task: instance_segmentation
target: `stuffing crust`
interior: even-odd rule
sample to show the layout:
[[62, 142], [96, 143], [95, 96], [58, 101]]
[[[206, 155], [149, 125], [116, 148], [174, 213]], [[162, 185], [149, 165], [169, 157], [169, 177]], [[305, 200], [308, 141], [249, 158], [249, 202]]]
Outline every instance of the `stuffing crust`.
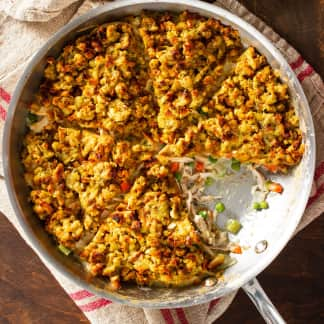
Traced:
[[141, 285], [162, 285], [181, 286], [196, 283], [206, 277], [219, 272], [215, 266], [209, 266], [213, 257], [202, 248], [204, 242], [192, 219], [172, 170], [169, 157], [193, 156], [200, 154], [223, 158], [234, 158], [243, 163], [251, 163], [274, 172], [285, 172], [300, 161], [304, 150], [298, 118], [290, 99], [287, 85], [281, 82], [279, 75], [253, 47], [243, 48], [238, 31], [214, 19], [187, 12], [177, 14], [144, 12], [138, 16], [132, 16], [102, 25], [65, 46], [57, 58], [49, 58], [39, 90], [29, 108], [33, 120], [29, 122], [30, 129], [25, 137], [22, 155], [26, 181], [31, 188], [30, 197], [35, 212], [44, 223], [45, 228], [57, 242], [69, 248], [88, 264], [91, 275], [108, 277], [113, 288], [118, 289], [122, 282], [131, 281]]

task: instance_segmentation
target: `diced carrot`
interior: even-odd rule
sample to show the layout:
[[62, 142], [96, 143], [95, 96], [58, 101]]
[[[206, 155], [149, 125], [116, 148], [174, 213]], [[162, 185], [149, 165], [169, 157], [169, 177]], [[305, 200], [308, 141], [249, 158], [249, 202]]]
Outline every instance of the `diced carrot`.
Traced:
[[178, 171], [180, 166], [181, 165], [177, 162], [172, 162], [171, 165], [170, 169], [172, 173], [174, 173]]
[[195, 165], [195, 170], [198, 172], [203, 172], [204, 170], [204, 163], [199, 161], [197, 161]]
[[284, 190], [281, 184], [274, 182], [269, 182], [267, 185], [268, 190], [273, 192], [280, 193], [280, 195], [283, 191]]
[[129, 182], [125, 181], [123, 181], [122, 183], [121, 181], [120, 187], [122, 192], [124, 193], [128, 192], [131, 186]]
[[264, 166], [266, 167], [265, 168], [269, 170], [270, 172], [275, 173], [278, 171], [278, 167], [275, 165], [268, 164]]
[[236, 245], [231, 248], [231, 252], [237, 254], [242, 254], [242, 250], [241, 246], [237, 245]]

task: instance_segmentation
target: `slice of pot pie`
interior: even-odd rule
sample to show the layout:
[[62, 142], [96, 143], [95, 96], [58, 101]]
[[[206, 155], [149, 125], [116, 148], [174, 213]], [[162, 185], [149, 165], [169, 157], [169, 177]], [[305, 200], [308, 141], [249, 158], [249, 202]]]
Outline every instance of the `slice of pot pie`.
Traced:
[[289, 95], [287, 84], [282, 83], [278, 72], [274, 71], [267, 62], [265, 57], [257, 53], [255, 48], [249, 46], [238, 59], [231, 74], [223, 81], [220, 88], [212, 97], [207, 104], [200, 107], [204, 113], [195, 124], [188, 126], [184, 133], [175, 143], [167, 145], [160, 153], [160, 161], [164, 156], [177, 155], [182, 155], [208, 152], [215, 157], [234, 158], [243, 163], [251, 163], [257, 166], [261, 166], [273, 172], [287, 172], [288, 168], [297, 164], [303, 155], [304, 149], [302, 142], [302, 135], [299, 125], [299, 121]]

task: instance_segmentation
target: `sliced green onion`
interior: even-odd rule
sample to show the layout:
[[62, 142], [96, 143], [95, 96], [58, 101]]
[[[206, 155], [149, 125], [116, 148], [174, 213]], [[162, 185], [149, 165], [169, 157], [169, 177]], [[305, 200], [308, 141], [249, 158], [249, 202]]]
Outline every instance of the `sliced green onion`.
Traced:
[[267, 201], [261, 201], [259, 204], [261, 209], [268, 209], [269, 207], [269, 205]]
[[260, 211], [262, 209], [259, 202], [254, 202], [253, 205], [253, 209], [258, 210], [256, 211]]
[[199, 214], [198, 212], [199, 216], [200, 216], [204, 218], [206, 218], [208, 216], [208, 212], [205, 210], [201, 210], [200, 212], [199, 210]]
[[28, 112], [27, 117], [27, 118], [30, 123], [34, 123], [38, 121], [38, 116], [30, 112]]
[[71, 253], [71, 250], [70, 250], [61, 244], [58, 246], [58, 248], [61, 252], [67, 256]]
[[176, 172], [175, 175], [176, 180], [180, 182], [182, 178], [182, 174], [178, 172]]
[[215, 210], [220, 213], [223, 213], [221, 212], [225, 211], [225, 206], [222, 202], [218, 202], [215, 206]]
[[240, 169], [241, 164], [240, 161], [236, 160], [237, 159], [232, 158], [231, 163], [231, 168], [235, 171], [239, 171]]
[[212, 163], [216, 163], [217, 162], [217, 158], [215, 158], [212, 156], [208, 156], [208, 160]]
[[205, 186], [210, 186], [213, 182], [214, 181], [213, 178], [209, 177], [207, 177], [205, 181]]
[[226, 226], [227, 231], [233, 234], [237, 234], [240, 230], [242, 226], [238, 220], [234, 219], [228, 219]]

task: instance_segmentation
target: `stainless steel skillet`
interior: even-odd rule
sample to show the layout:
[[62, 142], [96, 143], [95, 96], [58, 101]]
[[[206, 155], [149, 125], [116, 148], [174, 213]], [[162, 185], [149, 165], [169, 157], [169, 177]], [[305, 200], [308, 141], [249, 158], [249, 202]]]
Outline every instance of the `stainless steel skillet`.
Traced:
[[[138, 307], [166, 308], [196, 305], [227, 294], [243, 286], [255, 296], [260, 293], [253, 279], [271, 263], [284, 247], [294, 232], [305, 208], [310, 191], [313, 176], [315, 159], [315, 138], [313, 124], [308, 104], [302, 89], [292, 70], [281, 54], [261, 33], [241, 19], [224, 10], [213, 5], [197, 1], [181, 0], [176, 1], [166, 0], [155, 1], [143, 0], [139, 1], [121, 1], [110, 3], [92, 11], [68, 24], [53, 36], [35, 55], [29, 64], [17, 86], [10, 105], [4, 132], [4, 163], [6, 182], [12, 204], [21, 225], [36, 250], [46, 260], [72, 281], [93, 292], [114, 301]], [[99, 279], [90, 278], [76, 259], [64, 256], [60, 253], [35, 216], [27, 199], [28, 189], [23, 179], [23, 172], [19, 157], [22, 140], [25, 130], [26, 108], [39, 84], [45, 64], [45, 60], [48, 55], [57, 55], [65, 43], [83, 33], [93, 26], [126, 15], [139, 13], [142, 9], [179, 11], [188, 10], [219, 19], [239, 30], [242, 39], [245, 44], [254, 46], [267, 57], [270, 64], [281, 71], [283, 79], [289, 83], [291, 95], [294, 99], [304, 137], [306, 151], [300, 164], [287, 176], [277, 176], [273, 178], [283, 184], [285, 189], [284, 194], [270, 198], [270, 208], [262, 213], [255, 214], [248, 207], [251, 200], [250, 191], [252, 179], [250, 173], [243, 173], [239, 179], [234, 179], [218, 190], [223, 190], [227, 198], [226, 204], [228, 211], [239, 217], [243, 227], [237, 238], [247, 249], [238, 259], [238, 263], [226, 271], [224, 281], [212, 287], [201, 286], [178, 289], [141, 289], [137, 287], [126, 286], [117, 292], [107, 290], [105, 282]], [[265, 240], [268, 244], [267, 250], [260, 254], [256, 253], [254, 248], [257, 243]], [[268, 307], [268, 316], [272, 314]]]

